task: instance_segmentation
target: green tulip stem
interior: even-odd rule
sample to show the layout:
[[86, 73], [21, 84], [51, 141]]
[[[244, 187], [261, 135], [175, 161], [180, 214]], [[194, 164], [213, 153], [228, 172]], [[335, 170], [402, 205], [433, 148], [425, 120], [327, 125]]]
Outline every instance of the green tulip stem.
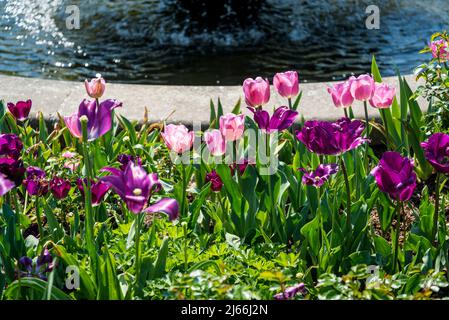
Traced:
[[437, 235], [438, 228], [439, 208], [440, 188], [440, 174], [441, 173], [437, 172], [435, 186], [435, 204], [433, 220], [432, 236], [431, 240], [437, 242], [438, 239], [434, 239]]

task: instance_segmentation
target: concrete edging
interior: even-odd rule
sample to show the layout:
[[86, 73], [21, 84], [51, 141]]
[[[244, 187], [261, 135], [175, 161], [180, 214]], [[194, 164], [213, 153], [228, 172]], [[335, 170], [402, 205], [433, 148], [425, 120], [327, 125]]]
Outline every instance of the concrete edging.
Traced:
[[[149, 119], [152, 123], [166, 118], [173, 112], [167, 121], [175, 123], [179, 122], [188, 125], [209, 123], [210, 101], [211, 97], [215, 102], [219, 96], [225, 112], [230, 112], [239, 98], [243, 99], [242, 86], [174, 86], [107, 83], [107, 87], [104, 98], [113, 98], [123, 102], [123, 107], [116, 110], [131, 120], [142, 120], [145, 106], [149, 109]], [[38, 111], [42, 111], [47, 119], [55, 119], [57, 111], [62, 115], [69, 115], [76, 111], [81, 100], [87, 97], [83, 83], [77, 82], [30, 78], [0, 75], [0, 80], [3, 84], [0, 88], [0, 98], [7, 102], [30, 99], [33, 101], [33, 115]], [[298, 110], [305, 119], [334, 120], [341, 117], [343, 113], [342, 109], [335, 108], [326, 88], [333, 82], [322, 82], [320, 83], [300, 83], [300, 88], [304, 93]], [[274, 106], [286, 105], [286, 100], [278, 95], [272, 86], [270, 101], [266, 109], [270, 109]], [[362, 103], [356, 102], [353, 108], [356, 117], [364, 118]], [[412, 89], [416, 89], [418, 84], [412, 75], [404, 76]], [[386, 77], [384, 81], [396, 87], [398, 92], [398, 82], [397, 77]], [[379, 116], [378, 110], [369, 107], [369, 115], [374, 118]], [[242, 111], [249, 114], [245, 107], [242, 99]], [[422, 108], [426, 104], [420, 103]]]

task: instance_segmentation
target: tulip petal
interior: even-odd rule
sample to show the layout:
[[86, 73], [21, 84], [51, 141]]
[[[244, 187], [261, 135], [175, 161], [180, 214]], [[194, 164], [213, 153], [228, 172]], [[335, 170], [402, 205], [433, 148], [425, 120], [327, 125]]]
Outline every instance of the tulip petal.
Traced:
[[175, 199], [169, 198], [163, 198], [146, 209], [145, 212], [150, 213], [156, 213], [160, 212], [164, 213], [168, 215], [170, 221], [176, 220], [179, 214], [179, 207], [178, 203]]

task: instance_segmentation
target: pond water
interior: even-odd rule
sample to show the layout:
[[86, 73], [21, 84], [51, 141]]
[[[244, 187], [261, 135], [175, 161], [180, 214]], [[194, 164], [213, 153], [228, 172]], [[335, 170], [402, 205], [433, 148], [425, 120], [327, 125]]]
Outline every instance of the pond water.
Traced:
[[[0, 0], [0, 74], [72, 80], [82, 80], [99, 72], [109, 81], [128, 83], [226, 85], [240, 84], [245, 77], [260, 75], [271, 77], [275, 72], [290, 69], [299, 70], [301, 81], [318, 81], [342, 79], [352, 73], [369, 72], [371, 55], [375, 54], [384, 75], [394, 75], [397, 68], [403, 73], [411, 73], [414, 67], [427, 57], [417, 54], [433, 32], [449, 28], [449, 0], [383, 0], [378, 1], [344, 0], [311, 1], [301, 0], [244, 0], [250, 5], [243, 5], [241, 0], [190, 0], [186, 1], [166, 0], [133, 0], [129, 1], [93, 0], [74, 1], [58, 0]], [[365, 25], [366, 7], [374, 2], [380, 7], [380, 30], [368, 30]], [[80, 11], [80, 30], [70, 30], [66, 27], [67, 5], [77, 4]], [[198, 3], [215, 3], [215, 7]]]

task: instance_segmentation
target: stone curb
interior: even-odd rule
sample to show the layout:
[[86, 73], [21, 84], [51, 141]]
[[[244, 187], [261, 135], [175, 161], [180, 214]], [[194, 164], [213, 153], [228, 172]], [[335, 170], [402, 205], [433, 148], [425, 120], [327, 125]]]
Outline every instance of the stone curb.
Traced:
[[[154, 123], [168, 118], [166, 122], [177, 123], [183, 123], [190, 126], [194, 124], [205, 126], [209, 123], [210, 99], [216, 102], [220, 97], [225, 113], [230, 112], [239, 98], [243, 99], [242, 86], [173, 86], [108, 83], [104, 98], [113, 98], [123, 102], [123, 107], [116, 110], [131, 120], [142, 120], [145, 106], [149, 111], [149, 120]], [[6, 102], [30, 99], [33, 101], [33, 115], [38, 111], [42, 111], [47, 120], [55, 119], [57, 111], [62, 115], [70, 115], [76, 111], [82, 98], [87, 98], [83, 83], [78, 82], [51, 80], [0, 75], [1, 84], [0, 91], [0, 98]], [[320, 83], [300, 83], [300, 89], [304, 92], [298, 110], [305, 119], [334, 120], [343, 116], [343, 110], [335, 108], [326, 88], [333, 82], [322, 82]], [[272, 86], [270, 104], [264, 108], [269, 108], [287, 104], [286, 100], [278, 95]], [[353, 107], [355, 117], [364, 118], [364, 112], [362, 103], [356, 102]], [[413, 91], [418, 84], [412, 75], [404, 76]], [[398, 92], [398, 82], [397, 77], [388, 77], [383, 80], [396, 87]], [[380, 116], [377, 109], [369, 107], [369, 115], [372, 119]], [[242, 99], [242, 109], [244, 113], [251, 114], [244, 107], [244, 103]], [[420, 101], [421, 108], [427, 107], [425, 103]]]

